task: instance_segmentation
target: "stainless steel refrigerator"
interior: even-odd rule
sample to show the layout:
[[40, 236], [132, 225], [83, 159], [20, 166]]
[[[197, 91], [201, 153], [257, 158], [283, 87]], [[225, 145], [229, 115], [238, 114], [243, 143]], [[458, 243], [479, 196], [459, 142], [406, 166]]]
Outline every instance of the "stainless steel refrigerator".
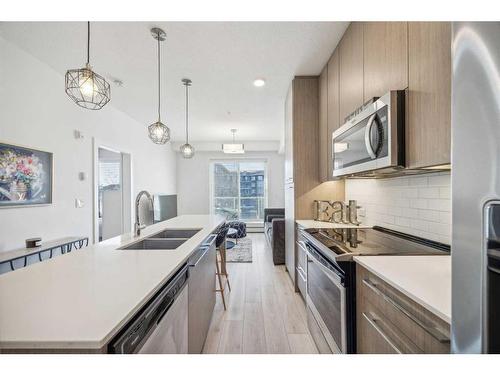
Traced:
[[500, 353], [500, 22], [455, 22], [453, 26], [452, 53], [452, 240], [452, 353]]

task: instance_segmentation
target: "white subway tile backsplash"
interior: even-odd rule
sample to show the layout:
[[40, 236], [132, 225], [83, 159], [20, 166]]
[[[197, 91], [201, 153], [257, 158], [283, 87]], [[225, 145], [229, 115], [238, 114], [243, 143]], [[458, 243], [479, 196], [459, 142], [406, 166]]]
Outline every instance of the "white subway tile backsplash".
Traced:
[[395, 223], [393, 223], [397, 226], [404, 227], [410, 227], [410, 220], [409, 218], [401, 217], [395, 217]]
[[410, 187], [411, 186], [429, 186], [428, 181], [428, 177], [410, 177], [412, 178], [408, 178]]
[[451, 186], [450, 173], [441, 173], [443, 174], [438, 174], [430, 176], [429, 177], [429, 186]]
[[410, 227], [419, 230], [424, 231], [428, 231], [429, 227], [429, 223], [427, 221], [415, 219], [412, 219], [410, 222]]
[[414, 208], [402, 208], [402, 215], [403, 217], [412, 218], [418, 218], [419, 214], [419, 210]]
[[446, 199], [451, 199], [451, 189], [448, 187], [442, 187], [440, 188], [439, 189], [439, 198]]
[[447, 199], [435, 199], [433, 200], [429, 200], [428, 203], [428, 208], [434, 210], [449, 212], [451, 211], [451, 200]]
[[439, 212], [439, 221], [444, 224], [450, 224], [451, 222], [451, 212]]
[[429, 210], [419, 210], [419, 218], [423, 220], [434, 222], [440, 222], [440, 213], [439, 211]]
[[441, 173], [422, 176], [415, 176], [378, 180], [373, 179], [361, 180], [346, 180], [346, 200], [351, 199], [357, 200], [359, 205], [363, 207], [364, 213], [362, 221], [369, 224], [378, 225], [406, 233], [445, 243], [451, 243], [451, 210], [450, 173]]
[[418, 189], [416, 188], [410, 188], [402, 190], [402, 197], [407, 198], [417, 198], [418, 196]]
[[435, 199], [440, 198], [440, 192], [439, 188], [435, 187], [427, 187], [423, 188], [423, 187], [418, 189], [418, 194], [419, 198], [426, 198]]
[[428, 200], [424, 199], [411, 199], [410, 202], [410, 206], [411, 208], [422, 209], [426, 209], [428, 206]]

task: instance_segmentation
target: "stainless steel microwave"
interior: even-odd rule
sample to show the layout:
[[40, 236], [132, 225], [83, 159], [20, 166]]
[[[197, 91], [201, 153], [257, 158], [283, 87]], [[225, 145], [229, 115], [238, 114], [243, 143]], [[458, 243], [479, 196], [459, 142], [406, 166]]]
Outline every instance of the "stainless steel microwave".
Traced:
[[364, 107], [361, 112], [349, 120], [332, 134], [333, 177], [345, 176], [372, 176], [378, 173], [389, 173], [404, 168], [405, 162], [404, 130], [405, 104], [404, 91], [391, 91]]

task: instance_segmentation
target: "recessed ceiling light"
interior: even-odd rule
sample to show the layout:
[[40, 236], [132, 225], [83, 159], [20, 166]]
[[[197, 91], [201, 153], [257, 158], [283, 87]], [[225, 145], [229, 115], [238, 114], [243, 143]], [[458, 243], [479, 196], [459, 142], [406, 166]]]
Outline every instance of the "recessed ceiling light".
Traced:
[[253, 84], [255, 85], [253, 86], [259, 87], [263, 87], [265, 84], [266, 83], [264, 79], [259, 78], [259, 79], [254, 80]]

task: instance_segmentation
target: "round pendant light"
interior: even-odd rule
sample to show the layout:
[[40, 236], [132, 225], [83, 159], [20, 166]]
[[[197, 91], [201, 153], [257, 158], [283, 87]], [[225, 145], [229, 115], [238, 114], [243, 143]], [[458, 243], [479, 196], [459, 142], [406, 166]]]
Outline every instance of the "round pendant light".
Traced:
[[65, 75], [65, 91], [70, 98], [78, 105], [81, 107], [92, 110], [99, 110], [105, 106], [111, 99], [110, 85], [103, 77], [93, 71], [89, 63], [90, 49], [90, 22], [87, 22], [87, 60], [84, 68], [68, 70]]
[[180, 147], [180, 151], [183, 157], [187, 159], [193, 157], [195, 152], [195, 150], [193, 146], [189, 144], [188, 131], [188, 113], [189, 97], [188, 90], [192, 83], [193, 82], [189, 79], [186, 78], [181, 80], [186, 89], [186, 104], [185, 108], [186, 112], [185, 116], [186, 120], [186, 143], [181, 146]]
[[167, 143], [170, 139], [170, 129], [166, 125], [161, 122], [161, 79], [160, 43], [166, 39], [166, 33], [162, 29], [156, 28], [151, 29], [151, 33], [154, 39], [157, 40], [158, 50], [158, 120], [154, 123], [148, 126], [149, 137], [155, 144], [159, 144], [161, 145]]

